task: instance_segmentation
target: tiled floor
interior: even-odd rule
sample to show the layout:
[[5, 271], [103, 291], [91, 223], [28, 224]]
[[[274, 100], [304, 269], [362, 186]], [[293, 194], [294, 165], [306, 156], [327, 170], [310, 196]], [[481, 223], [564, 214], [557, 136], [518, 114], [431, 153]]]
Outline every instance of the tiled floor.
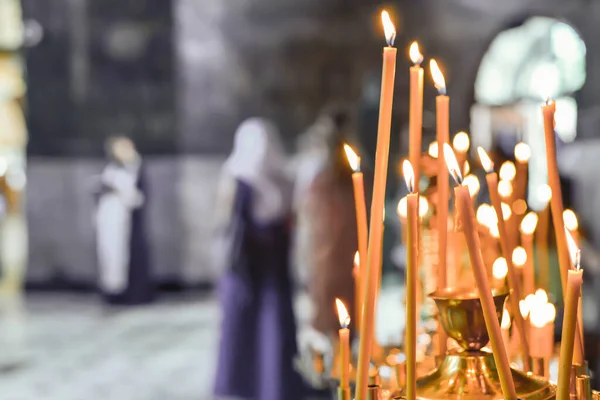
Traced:
[[[32, 294], [24, 302], [4, 297], [0, 303], [0, 400], [199, 400], [210, 399], [218, 337], [219, 313], [218, 305], [213, 297], [167, 298], [152, 306], [136, 309], [110, 310], [103, 307], [93, 295]], [[400, 336], [403, 313], [400, 289], [396, 286], [382, 291], [380, 306], [387, 311], [387, 318], [378, 320], [377, 335], [382, 341], [395, 340]], [[311, 312], [306, 296], [299, 296], [295, 305], [303, 327]]]

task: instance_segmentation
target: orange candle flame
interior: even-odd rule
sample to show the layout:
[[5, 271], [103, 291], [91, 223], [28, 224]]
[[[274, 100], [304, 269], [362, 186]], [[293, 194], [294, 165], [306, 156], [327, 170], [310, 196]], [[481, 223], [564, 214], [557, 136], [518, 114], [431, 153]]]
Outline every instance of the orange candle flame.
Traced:
[[360, 158], [354, 151], [350, 145], [344, 144], [344, 149], [349, 163], [351, 167], [354, 172], [359, 172], [360, 170]]
[[429, 203], [425, 197], [421, 196], [419, 196], [419, 215], [422, 219], [428, 212], [429, 208]]
[[493, 277], [497, 279], [504, 279], [507, 275], [508, 271], [508, 267], [506, 259], [503, 257], [498, 257], [494, 262], [492, 266], [492, 269]]
[[437, 141], [431, 142], [428, 148], [428, 154], [433, 158], [437, 159], [438, 157], [439, 152], [438, 145]]
[[434, 80], [434, 84], [440, 95], [446, 95], [446, 85], [444, 76], [441, 71], [435, 59], [430, 59], [430, 68], [433, 80]]
[[461, 131], [456, 134], [453, 139], [453, 145], [454, 149], [458, 152], [466, 153], [468, 150], [470, 146], [470, 141], [469, 137], [467, 133], [463, 131]]
[[415, 40], [411, 45], [409, 51], [410, 58], [414, 65], [420, 65], [422, 62], [424, 58], [419, 49], [418, 43]]
[[488, 155], [482, 147], [478, 147], [477, 150], [482, 166], [486, 172], [486, 173], [490, 173], [493, 172], [494, 165], [492, 161]]
[[448, 143], [444, 143], [443, 150], [444, 158], [448, 169], [450, 173], [453, 177], [455, 181], [458, 185], [462, 185], [463, 181], [462, 175], [457, 161], [456, 157], [452, 148]]
[[566, 235], [569, 252], [571, 263], [573, 268], [579, 270], [580, 268], [581, 252], [577, 245], [568, 229], [565, 228]]
[[388, 12], [384, 10], [381, 15], [387, 45], [391, 47], [394, 43], [396, 36], [396, 31], [393, 23], [392, 22]]
[[507, 199], [512, 195], [513, 191], [513, 186], [511, 182], [507, 180], [500, 180], [498, 183], [498, 188], [497, 186], [498, 193], [503, 199]]
[[532, 211], [525, 216], [521, 222], [520, 229], [522, 234], [527, 235], [532, 235], [534, 232], [536, 228], [538, 221], [538, 217], [536, 213]]
[[507, 220], [511, 217], [512, 213], [511, 209], [509, 205], [505, 203], [501, 203], [502, 218], [506, 221]]
[[360, 266], [360, 256], [359, 251], [356, 251], [354, 258], [354, 264], [356, 267]]
[[472, 175], [467, 175], [464, 179], [463, 184], [468, 187], [469, 191], [471, 197], [474, 197], [479, 193], [480, 189], [480, 184], [479, 180], [476, 176], [471, 174]]
[[504, 180], [511, 181], [515, 178], [516, 174], [516, 168], [513, 162], [511, 161], [507, 161], [502, 164], [500, 169], [499, 171], [499, 175], [500, 179]]
[[527, 261], [527, 255], [526, 251], [523, 247], [519, 246], [513, 250], [512, 257], [512, 261], [514, 265], [520, 267], [524, 266]]
[[507, 310], [506, 307], [503, 311], [503, 313], [501, 321], [501, 328], [504, 329], [509, 329], [511, 326], [511, 320], [510, 315]]
[[552, 195], [552, 190], [548, 184], [542, 184], [537, 188], [536, 193], [537, 198], [543, 203], [546, 204], [550, 202]]
[[341, 328], [348, 328], [349, 325], [351, 320], [346, 308], [342, 301], [338, 298], [335, 299], [335, 300], [338, 313], [338, 316]]
[[397, 208], [397, 212], [400, 217], [404, 219], [407, 217], [407, 198], [405, 197], [403, 197], [399, 200]]
[[576, 231], [578, 228], [578, 222], [576, 214], [570, 209], [566, 209], [563, 213], [563, 220], [566, 228], [570, 231]]
[[524, 163], [528, 162], [531, 156], [531, 150], [529, 145], [523, 142], [519, 142], [515, 147], [514, 152], [515, 158], [518, 162], [523, 163]]
[[412, 166], [409, 160], [404, 160], [403, 163], [402, 169], [406, 184], [408, 188], [409, 192], [414, 193], [415, 184], [415, 180], [414, 171]]

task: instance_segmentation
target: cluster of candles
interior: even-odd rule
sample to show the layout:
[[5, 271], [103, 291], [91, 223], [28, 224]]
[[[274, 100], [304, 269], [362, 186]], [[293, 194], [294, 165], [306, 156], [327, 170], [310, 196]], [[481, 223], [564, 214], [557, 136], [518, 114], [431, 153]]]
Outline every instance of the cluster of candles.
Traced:
[[[516, 400], [517, 396], [510, 368], [507, 346], [510, 315], [515, 322], [525, 370], [530, 371], [529, 358], [549, 358], [552, 353], [555, 310], [544, 291], [537, 290], [533, 262], [533, 243], [536, 226], [547, 236], [548, 208], [538, 215], [533, 212], [528, 213], [525, 200], [526, 180], [515, 180], [515, 176], [526, 175], [531, 151], [524, 142], [515, 147], [516, 166], [511, 162], [504, 163], [497, 174], [491, 160], [482, 148], [476, 149], [485, 172], [492, 205], [481, 205], [475, 214], [474, 199], [480, 188], [478, 178], [468, 174], [466, 158], [469, 147], [468, 135], [461, 132], [454, 137], [452, 149], [449, 143], [449, 104], [444, 77], [434, 59], [429, 64], [438, 95], [436, 99], [436, 141], [429, 146], [429, 154], [437, 158], [437, 242], [438, 260], [436, 282], [438, 289], [447, 289], [449, 272], [447, 268], [448, 222], [450, 192], [449, 175], [454, 178], [455, 230], [463, 233], [475, 282], [477, 286], [492, 350], [505, 399]], [[360, 168], [360, 159], [348, 145], [346, 150], [353, 174], [358, 232], [358, 247], [355, 272], [357, 305], [355, 319], [360, 339], [356, 380], [356, 400], [366, 400], [369, 387], [369, 372], [374, 339], [374, 322], [377, 292], [381, 274], [383, 221], [377, 217], [383, 215], [387, 175], [397, 50], [393, 47], [395, 30], [388, 13], [383, 11], [382, 18], [387, 44], [383, 51], [383, 64], [378, 131], [370, 222], [367, 218], [363, 178]], [[399, 204], [399, 212], [406, 226], [406, 399], [416, 400], [416, 380], [417, 298], [421, 219], [427, 213], [428, 203], [419, 193], [423, 103], [423, 57], [415, 41], [408, 52], [414, 65], [409, 70], [410, 83], [409, 158], [403, 162], [403, 173], [410, 193]], [[571, 365], [583, 362], [580, 295], [583, 271], [579, 267], [579, 252], [576, 241], [569, 232], [575, 230], [572, 211], [564, 213], [556, 163], [554, 128], [555, 102], [548, 102], [543, 108], [549, 183], [541, 192], [550, 204], [559, 256], [565, 311], [562, 335], [557, 399], [568, 399]], [[349, 398], [350, 375], [349, 315], [341, 301], [336, 300], [340, 319], [340, 397]], [[509, 309], [501, 326], [496, 314], [491, 287], [511, 289]], [[482, 229], [499, 242], [503, 257], [497, 257], [491, 264], [484, 261], [480, 239]], [[447, 338], [440, 336], [440, 354], [445, 354]], [[539, 240], [540, 247], [547, 245], [544, 237]], [[539, 263], [542, 268], [548, 268], [546, 260]], [[547, 271], [541, 271], [540, 276], [548, 276]]]

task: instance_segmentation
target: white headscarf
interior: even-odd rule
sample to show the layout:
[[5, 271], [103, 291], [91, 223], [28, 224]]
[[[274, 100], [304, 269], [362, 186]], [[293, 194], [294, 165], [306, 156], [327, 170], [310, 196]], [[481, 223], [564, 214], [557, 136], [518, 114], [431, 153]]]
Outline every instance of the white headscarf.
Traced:
[[224, 169], [226, 174], [250, 185], [254, 190], [252, 209], [253, 217], [259, 222], [269, 222], [281, 217], [288, 213], [290, 208], [289, 190], [287, 186], [287, 180], [285, 176], [285, 155], [279, 137], [277, 129], [271, 122], [260, 118], [250, 118], [242, 123], [237, 130], [235, 135], [233, 151], [225, 163]]

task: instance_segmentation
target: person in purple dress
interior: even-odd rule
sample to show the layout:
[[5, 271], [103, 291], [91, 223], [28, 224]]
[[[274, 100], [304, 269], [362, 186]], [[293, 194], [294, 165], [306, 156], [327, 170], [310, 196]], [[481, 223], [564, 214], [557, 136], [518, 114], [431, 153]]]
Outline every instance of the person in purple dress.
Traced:
[[292, 304], [292, 286], [288, 266], [290, 239], [291, 201], [291, 185], [284, 173], [284, 153], [275, 126], [265, 119], [251, 118], [241, 124], [236, 133], [233, 152], [226, 162], [222, 174], [218, 206], [227, 210], [221, 224], [222, 228], [218, 234], [220, 262], [225, 270], [219, 289], [223, 317], [214, 395], [220, 398], [235, 398], [265, 400], [290, 400], [303, 398], [305, 388], [300, 375], [294, 370], [293, 363], [297, 351], [296, 326]]

